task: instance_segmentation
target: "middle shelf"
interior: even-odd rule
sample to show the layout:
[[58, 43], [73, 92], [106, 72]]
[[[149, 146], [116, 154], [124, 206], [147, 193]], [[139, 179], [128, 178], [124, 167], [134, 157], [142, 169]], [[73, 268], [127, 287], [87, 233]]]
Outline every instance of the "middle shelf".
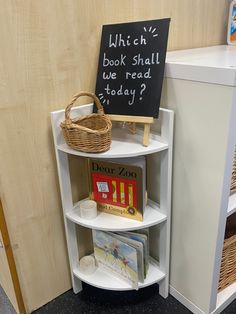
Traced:
[[79, 216], [79, 204], [81, 201], [76, 204], [73, 209], [66, 213], [66, 218], [78, 224], [88, 228], [96, 229], [106, 231], [122, 231], [135, 230], [149, 227], [161, 223], [167, 219], [166, 215], [161, 213], [158, 204], [148, 199], [148, 203], [145, 209], [144, 214], [144, 218], [142, 222], [126, 218], [119, 216], [117, 216], [103, 212], [99, 212], [95, 219], [88, 220], [84, 219]]

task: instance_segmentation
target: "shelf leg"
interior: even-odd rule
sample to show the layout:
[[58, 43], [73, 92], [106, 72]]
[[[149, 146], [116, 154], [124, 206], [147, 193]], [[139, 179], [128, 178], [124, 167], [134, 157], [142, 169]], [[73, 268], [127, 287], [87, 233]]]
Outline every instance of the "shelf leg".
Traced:
[[159, 292], [165, 299], [168, 295], [169, 287], [169, 265], [170, 243], [170, 226], [171, 204], [171, 171], [172, 173], [171, 164], [171, 152], [166, 151], [161, 154], [161, 181], [162, 183], [160, 189], [160, 211], [167, 215], [167, 220], [160, 225], [160, 250], [159, 254], [160, 262], [160, 269], [167, 275], [159, 285]]
[[76, 294], [80, 292], [81, 290], [82, 292], [82, 284], [81, 280], [80, 280], [75, 276], [73, 274], [74, 279], [73, 277], [73, 292]]
[[163, 298], [167, 298], [169, 293], [168, 291], [169, 291], [168, 283], [166, 279], [163, 279], [159, 284], [159, 293]]
[[164, 279], [159, 283], [159, 293], [162, 297], [166, 298], [168, 297], [169, 287], [169, 254], [167, 230], [167, 222], [164, 222], [160, 227], [160, 268], [166, 275]]
[[82, 284], [80, 280], [75, 276], [74, 277], [73, 271], [77, 266], [78, 268], [79, 259], [78, 248], [77, 239], [76, 228], [76, 224], [71, 221], [67, 220], [65, 225], [66, 227], [68, 252], [69, 254], [69, 259], [71, 272], [72, 284], [74, 293], [79, 293], [82, 289]]

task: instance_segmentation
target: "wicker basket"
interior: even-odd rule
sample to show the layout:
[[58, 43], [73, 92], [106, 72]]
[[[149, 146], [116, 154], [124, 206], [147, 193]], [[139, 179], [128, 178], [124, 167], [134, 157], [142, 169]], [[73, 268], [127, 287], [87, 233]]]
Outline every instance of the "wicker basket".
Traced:
[[224, 240], [223, 252], [222, 257], [221, 263], [220, 276], [218, 288], [218, 292], [222, 290], [231, 284], [235, 281], [236, 281], [236, 235], [234, 235], [229, 238]]
[[231, 187], [231, 191], [232, 193], [236, 192], [236, 148], [235, 151], [234, 156], [233, 167], [232, 172]]
[[[220, 276], [218, 288], [219, 292], [231, 284], [236, 281], [236, 212], [227, 219], [225, 235], [226, 239], [224, 241], [222, 257], [221, 262]], [[231, 188], [230, 186], [231, 193], [236, 193], [236, 148], [235, 150], [233, 164], [231, 183]]]
[[[73, 149], [85, 152], [102, 152], [106, 151], [110, 148], [111, 142], [111, 132], [112, 124], [109, 118], [105, 114], [102, 106], [98, 98], [94, 94], [86, 92], [82, 92], [74, 96], [72, 100], [65, 110], [65, 121], [61, 122], [61, 126], [66, 143]], [[70, 112], [73, 105], [77, 99], [82, 96], [88, 96], [92, 97], [94, 101], [97, 108], [97, 113], [93, 113], [89, 115], [72, 119], [70, 117]]]

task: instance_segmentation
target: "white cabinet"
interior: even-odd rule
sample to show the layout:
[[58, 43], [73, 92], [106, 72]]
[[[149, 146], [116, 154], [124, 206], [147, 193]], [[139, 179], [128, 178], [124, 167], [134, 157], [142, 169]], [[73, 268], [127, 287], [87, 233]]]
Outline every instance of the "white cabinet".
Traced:
[[[173, 111], [165, 109], [160, 109], [160, 116], [153, 125], [151, 131], [150, 145], [147, 147], [142, 146], [142, 130], [138, 129], [137, 135], [128, 134], [128, 130], [118, 127], [112, 128], [112, 144], [110, 150], [101, 154], [84, 153], [71, 149], [66, 145], [60, 127], [60, 122], [64, 120], [64, 110], [53, 112], [51, 114], [53, 132], [57, 163], [64, 219], [68, 250], [73, 288], [76, 294], [82, 289], [81, 281], [85, 282], [96, 287], [112, 290], [128, 290], [133, 289], [127, 283], [98, 268], [92, 275], [85, 275], [80, 272], [78, 265], [79, 260], [82, 256], [80, 253], [80, 244], [84, 246], [89, 245], [87, 238], [82, 241], [76, 231], [76, 225], [82, 226], [87, 233], [94, 229], [101, 230], [118, 231], [135, 230], [149, 227], [150, 233], [150, 255], [151, 255], [148, 275], [144, 282], [139, 284], [139, 289], [155, 283], [159, 283], [159, 293], [164, 297], [168, 297], [169, 277], [170, 224], [171, 201], [172, 146], [173, 130]], [[146, 156], [147, 172], [147, 183], [148, 201], [145, 209], [143, 222], [141, 222], [105, 213], [99, 213], [95, 219], [91, 220], [87, 220], [80, 218], [78, 213], [79, 209], [78, 202], [73, 202], [72, 191], [71, 176], [68, 158], [71, 155], [78, 156], [78, 162], [82, 163], [82, 168], [84, 158], [92, 157], [105, 159], [120, 158], [130, 158], [138, 156]], [[71, 113], [71, 117], [89, 114], [92, 112], [92, 104], [81, 106], [72, 109]], [[78, 180], [79, 188], [84, 187], [85, 183], [83, 179], [79, 177]], [[86, 172], [86, 167], [80, 172], [82, 173]]]
[[201, 48], [170, 52], [167, 54], [165, 78], [162, 101], [162, 106], [175, 111], [175, 122], [173, 162], [172, 230], [171, 235], [171, 262], [170, 293], [195, 313], [220, 313], [236, 296], [236, 284], [219, 293], [217, 289], [218, 285], [221, 257], [227, 216], [234, 212], [236, 208], [236, 195], [229, 197], [234, 147], [236, 143], [236, 47], [230, 46], [214, 46], [216, 47]]

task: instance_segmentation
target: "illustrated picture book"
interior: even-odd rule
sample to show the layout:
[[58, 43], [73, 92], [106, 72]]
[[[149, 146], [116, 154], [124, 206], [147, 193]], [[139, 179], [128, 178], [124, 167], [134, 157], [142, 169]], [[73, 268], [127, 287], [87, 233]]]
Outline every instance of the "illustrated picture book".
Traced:
[[132, 239], [123, 235], [122, 233], [111, 233], [109, 234], [115, 237], [121, 241], [127, 244], [136, 249], [137, 253], [138, 271], [138, 280], [143, 283], [145, 278], [144, 265], [144, 252], [143, 243], [140, 242]]
[[148, 270], [149, 258], [148, 231], [143, 233], [133, 232], [109, 232], [93, 230], [94, 254], [100, 268], [101, 267], [105, 267], [105, 269], [121, 279], [123, 279], [131, 285], [135, 290], [138, 286], [138, 282], [143, 283], [147, 275]]
[[109, 271], [113, 274], [124, 280], [130, 284], [132, 288], [137, 289], [138, 287], [138, 267], [137, 250], [133, 247], [121, 241], [117, 238], [107, 232], [97, 230], [93, 230], [94, 255], [98, 263], [99, 267], [102, 267]]
[[144, 271], [144, 277], [146, 277], [148, 271], [149, 263], [149, 248], [148, 239], [148, 235], [146, 234], [135, 232], [123, 232], [122, 235], [134, 241], [136, 241], [142, 244], [143, 246], [143, 253]]
[[107, 160], [89, 159], [90, 193], [90, 198], [97, 202], [98, 210], [112, 214], [140, 221], [143, 221], [143, 215], [146, 204], [146, 168], [145, 157], [138, 157], [130, 159], [113, 160], [111, 161]]

